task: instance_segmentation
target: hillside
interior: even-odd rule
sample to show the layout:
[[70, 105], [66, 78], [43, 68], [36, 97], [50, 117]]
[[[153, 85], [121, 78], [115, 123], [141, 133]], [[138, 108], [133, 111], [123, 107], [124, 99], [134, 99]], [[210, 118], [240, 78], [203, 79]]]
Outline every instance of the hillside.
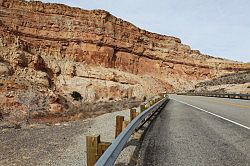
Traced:
[[[103, 10], [84, 10], [63, 5], [38, 2], [29, 2], [22, 0], [0, 0], [0, 76], [0, 89], [1, 93], [0, 98], [2, 113], [1, 117], [5, 119], [12, 117], [27, 118], [29, 110], [32, 110], [31, 117], [45, 117], [49, 114], [60, 116], [73, 113], [80, 108], [83, 114], [87, 109], [85, 104], [95, 104], [105, 102], [113, 102], [126, 101], [130, 102], [139, 101], [159, 93], [180, 91], [193, 88], [196, 83], [239, 71], [245, 71], [249, 69], [250, 65], [205, 55], [196, 50], [192, 50], [189, 46], [182, 44], [179, 38], [148, 32], [139, 28], [128, 22], [122, 20]], [[74, 90], [82, 96], [82, 101], [75, 101], [71, 94]], [[108, 111], [104, 108], [103, 112]]]
[[202, 92], [225, 93], [235, 93], [250, 94], [250, 71], [245, 71], [247, 72], [234, 73], [225, 75], [218, 77], [212, 79], [207, 81], [201, 82], [195, 85], [195, 87], [192, 91], [191, 89], [190, 92]]

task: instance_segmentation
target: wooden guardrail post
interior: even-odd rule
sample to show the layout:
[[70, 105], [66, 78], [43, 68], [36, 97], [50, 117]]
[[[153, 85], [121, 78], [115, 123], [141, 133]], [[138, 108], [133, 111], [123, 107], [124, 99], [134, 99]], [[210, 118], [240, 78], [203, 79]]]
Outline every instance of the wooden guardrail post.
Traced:
[[129, 122], [130, 121], [126, 121], [124, 120], [122, 124], [122, 130], [123, 130], [128, 126]]
[[116, 116], [116, 124], [115, 137], [116, 137], [122, 132], [123, 126], [124, 116]]
[[152, 106], [153, 104], [153, 100], [150, 100], [149, 102], [149, 106]]
[[87, 136], [86, 138], [87, 154], [87, 165], [90, 166], [94, 166], [94, 165], [98, 159], [98, 144], [100, 141], [100, 135], [96, 136]]
[[101, 142], [100, 139], [100, 135], [95, 135], [97, 136], [86, 136], [86, 140], [87, 156], [87, 166], [94, 166], [94, 165], [101, 156], [110, 145], [112, 143], [108, 142]]
[[140, 106], [140, 110], [141, 114], [145, 109], [146, 111], [146, 105], [145, 104], [141, 104]]
[[110, 142], [101, 142], [98, 144], [98, 149], [97, 151], [98, 155], [97, 153], [98, 156], [98, 160], [105, 151], [111, 144]]
[[160, 99], [167, 97], [167, 93], [161, 93], [158, 95]]
[[131, 121], [137, 116], [136, 111], [136, 110], [137, 109], [134, 108], [130, 109], [130, 121]]

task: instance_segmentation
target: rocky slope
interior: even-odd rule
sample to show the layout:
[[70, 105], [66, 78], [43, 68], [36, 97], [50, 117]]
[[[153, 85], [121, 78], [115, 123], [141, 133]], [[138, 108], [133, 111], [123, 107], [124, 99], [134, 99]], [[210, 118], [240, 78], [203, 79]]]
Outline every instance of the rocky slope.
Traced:
[[244, 71], [250, 68], [250, 65], [204, 55], [186, 45], [182, 44], [180, 39], [173, 37], [152, 33], [138, 28], [127, 22], [115, 17], [106, 11], [98, 10], [89, 11], [57, 4], [47, 4], [40, 2], [29, 2], [22, 0], [0, 0], [0, 73], [1, 77], [0, 84], [2, 110], [11, 109], [8, 113], [23, 110], [23, 116], [27, 116], [27, 110], [39, 109], [45, 115], [44, 111], [58, 113], [64, 112], [70, 108], [75, 109], [81, 107], [82, 103], [73, 100], [70, 94], [74, 90], [80, 93], [84, 102], [96, 102], [130, 99], [142, 99], [165, 91], [169, 92], [178, 91], [193, 87], [198, 82], [238, 71]]
[[206, 81], [196, 84], [194, 89], [190, 90], [190, 92], [196, 92], [200, 93], [201, 92], [205, 93], [209, 92], [216, 93], [235, 93], [250, 94], [250, 69], [249, 71], [237, 73], [234, 73], [225, 75]]

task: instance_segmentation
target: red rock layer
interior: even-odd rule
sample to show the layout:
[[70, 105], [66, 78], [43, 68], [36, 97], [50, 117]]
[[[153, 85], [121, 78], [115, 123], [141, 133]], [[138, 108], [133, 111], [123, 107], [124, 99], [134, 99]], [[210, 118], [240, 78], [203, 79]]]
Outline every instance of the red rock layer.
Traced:
[[[82, 87], [89, 88], [97, 96], [104, 98], [110, 96], [110, 93], [116, 97], [120, 97], [133, 91], [130, 96], [141, 96], [139, 93], [147, 95], [152, 95], [161, 91], [168, 91], [181, 90], [192, 86], [198, 81], [237, 71], [249, 70], [249, 64], [239, 63], [209, 56], [201, 54], [199, 51], [191, 50], [189, 46], [182, 44], [180, 39], [174, 37], [156, 34], [140, 29], [129, 23], [115, 17], [106, 11], [98, 10], [89, 11], [57, 4], [49, 4], [38, 2], [28, 2], [21, 0], [0, 0], [0, 28], [1, 44], [2, 48], [8, 48], [10, 52], [3, 51], [3, 58], [13, 66], [12, 53], [15, 45], [18, 49], [30, 55], [39, 55], [42, 59], [43, 63], [38, 63], [43, 69], [39, 69], [39, 71], [45, 72], [54, 86], [63, 86], [60, 81], [62, 76], [72, 76], [66, 80], [71, 88], [63, 88], [66, 91], [75, 87], [73, 79], [82, 83]], [[116, 85], [107, 86], [104, 81], [110, 81]], [[23, 67], [34, 68], [29, 62]], [[109, 75], [113, 75], [111, 79]]]

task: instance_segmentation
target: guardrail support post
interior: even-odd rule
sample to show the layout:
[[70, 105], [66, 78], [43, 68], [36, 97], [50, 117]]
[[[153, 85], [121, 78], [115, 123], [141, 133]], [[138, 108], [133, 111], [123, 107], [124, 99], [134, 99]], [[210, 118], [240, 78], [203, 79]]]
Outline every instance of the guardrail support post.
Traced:
[[110, 142], [100, 142], [98, 145], [98, 151], [97, 149], [98, 153], [98, 160], [101, 156], [105, 151], [111, 144]]
[[94, 165], [101, 156], [110, 145], [112, 143], [108, 142], [100, 142], [100, 135], [96, 135], [98, 136], [86, 136], [86, 140], [87, 156], [87, 166], [94, 166]]
[[125, 119], [122, 124], [122, 130], [124, 130], [127, 126], [129, 123], [129, 121], [125, 121]]
[[87, 136], [86, 138], [87, 154], [87, 166], [94, 166], [94, 165], [98, 159], [99, 158], [98, 155], [98, 144], [100, 141], [100, 135], [96, 136]]
[[142, 113], [146, 108], [145, 104], [141, 104], [143, 105], [140, 105], [140, 112]]
[[116, 116], [116, 126], [115, 137], [116, 137], [122, 132], [123, 126], [124, 116]]
[[130, 121], [131, 121], [135, 118], [137, 114], [136, 115], [136, 110], [137, 109], [133, 108], [131, 109], [130, 110]]
[[152, 99], [151, 101], [150, 99], [149, 103], [149, 107], [153, 105], [154, 104]]

